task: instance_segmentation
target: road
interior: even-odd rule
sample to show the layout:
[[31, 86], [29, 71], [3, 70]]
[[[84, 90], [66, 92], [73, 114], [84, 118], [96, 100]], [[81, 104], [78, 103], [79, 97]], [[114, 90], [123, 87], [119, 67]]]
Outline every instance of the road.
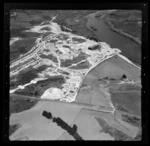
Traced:
[[10, 97], [21, 98], [29, 99], [41, 101], [47, 101], [55, 103], [60, 103], [68, 105], [69, 104], [76, 105], [80, 106], [85, 109], [97, 111], [111, 113], [113, 114], [114, 113], [114, 109], [111, 107], [101, 106], [89, 104], [75, 102], [71, 102], [70, 104], [70, 102], [66, 102], [57, 100], [43, 99], [39, 98], [41, 97], [27, 96], [15, 94], [10, 94]]

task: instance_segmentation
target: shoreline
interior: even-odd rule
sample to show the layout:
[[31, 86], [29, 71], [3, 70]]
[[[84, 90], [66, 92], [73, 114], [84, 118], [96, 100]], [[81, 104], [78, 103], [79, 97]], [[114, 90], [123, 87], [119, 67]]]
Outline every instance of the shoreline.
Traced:
[[141, 45], [141, 42], [138, 38], [134, 37], [131, 35], [122, 31], [121, 29], [116, 29], [112, 23], [111, 22], [108, 16], [106, 15], [102, 18], [104, 22], [112, 31], [113, 31], [122, 35], [130, 39], [139, 45]]
[[[94, 15], [95, 17], [95, 19], [103, 21], [106, 25], [107, 26], [109, 27], [107, 28], [114, 32], [118, 34], [123, 36], [124, 37], [125, 37], [130, 40], [137, 44], [138, 46], [139, 44], [141, 48], [141, 41], [140, 41], [132, 36], [125, 33], [121, 31], [114, 28], [110, 21], [109, 21], [107, 16], [112, 12], [110, 11], [111, 12], [104, 11], [102, 12], [96, 12], [98, 13]], [[127, 56], [121, 53], [121, 54], [127, 58], [133, 63], [138, 66], [141, 67], [141, 62], [139, 62], [127, 57]], [[89, 30], [91, 30], [90, 28]], [[108, 24], [109, 23], [111, 24]]]

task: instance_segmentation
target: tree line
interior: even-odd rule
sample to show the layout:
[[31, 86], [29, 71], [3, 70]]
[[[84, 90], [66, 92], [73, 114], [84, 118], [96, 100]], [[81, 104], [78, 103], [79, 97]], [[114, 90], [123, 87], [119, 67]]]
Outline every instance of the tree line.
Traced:
[[59, 117], [53, 117], [51, 113], [44, 110], [42, 114], [42, 116], [46, 117], [46, 118], [51, 120], [63, 129], [67, 131], [70, 135], [74, 137], [75, 140], [83, 140], [81, 136], [77, 133], [77, 125], [76, 124], [72, 125], [74, 126], [72, 127], [69, 125]]

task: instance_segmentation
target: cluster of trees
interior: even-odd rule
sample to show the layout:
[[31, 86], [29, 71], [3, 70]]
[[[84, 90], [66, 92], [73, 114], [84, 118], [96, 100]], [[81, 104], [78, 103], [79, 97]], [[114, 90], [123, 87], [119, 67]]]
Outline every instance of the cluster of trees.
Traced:
[[[71, 28], [67, 29], [64, 27], [65, 24], [61, 22], [57, 22], [60, 26], [62, 30], [63, 31], [70, 32], [74, 34], [75, 34], [86, 37], [87, 38], [91, 40], [93, 40], [97, 42], [99, 42], [99, 41], [96, 37], [90, 36], [86, 36], [83, 34], [82, 34], [76, 30], [72, 30]], [[70, 29], [70, 30], [69, 31], [69, 29]]]
[[42, 114], [42, 116], [46, 117], [48, 119], [52, 119], [53, 118], [51, 113], [44, 110]]
[[95, 40], [94, 41], [98, 42], [100, 41], [96, 38], [92, 36], [87, 37], [91, 40]]
[[[62, 84], [65, 83], [65, 78], [64, 80], [63, 76], [55, 76], [53, 77], [54, 76], [47, 78], [49, 79], [38, 81], [36, 84], [32, 84], [27, 86], [23, 89], [19, 89], [15, 91], [15, 94], [21, 95], [32, 96], [37, 97], [37, 98], [43, 94], [45, 90], [51, 87], [53, 87], [62, 88]], [[15, 85], [12, 81], [11, 86], [11, 88], [15, 86]], [[17, 85], [19, 85], [21, 84], [17, 84], [19, 83], [17, 82], [16, 81]], [[31, 79], [30, 80], [31, 82]]]
[[9, 86], [10, 84], [10, 89], [16, 88], [19, 84], [17, 82], [17, 78], [16, 80], [10, 79]]
[[130, 111], [121, 105], [117, 104], [119, 105], [116, 105], [116, 109], [120, 111], [122, 111], [126, 113], [130, 113]]
[[9, 125], [9, 136], [10, 136], [21, 127], [21, 124], [16, 124], [12, 125]]
[[[99, 81], [104, 80], [109, 80], [114, 81], [118, 79], [113, 78], [105, 77], [100, 79], [99, 80]], [[120, 79], [120, 80], [124, 80], [128, 78], [127, 77], [124, 73]], [[90, 47], [88, 49], [90, 50], [94, 50], [96, 46], [94, 48]]]
[[135, 116], [124, 114], [122, 114], [122, 120], [129, 123], [134, 126], [140, 127], [141, 125], [141, 119]]
[[75, 30], [72, 30], [72, 33], [75, 34], [86, 37], [88, 39], [95, 41], [95, 42], [99, 42], [99, 41], [96, 37], [92, 36], [86, 36], [83, 34], [82, 34]]
[[70, 126], [64, 121], [60, 118], [58, 117], [59, 118], [53, 117], [51, 113], [46, 111], [43, 111], [42, 115], [45, 117], [49, 119], [52, 119], [53, 122], [58, 123], [56, 124], [62, 128], [62, 129], [66, 130], [69, 134], [73, 136], [75, 140], [83, 140], [81, 136], [77, 133], [77, 127], [74, 123], [73, 127]]
[[11, 115], [13, 113], [19, 113], [26, 110], [31, 109], [33, 107], [37, 104], [38, 100], [34, 99], [33, 100], [28, 98], [23, 97], [18, 95], [19, 96], [10, 96], [9, 103], [9, 115]]
[[122, 80], [127, 78], [128, 77], [124, 74], [123, 73], [121, 80], [122, 78]]

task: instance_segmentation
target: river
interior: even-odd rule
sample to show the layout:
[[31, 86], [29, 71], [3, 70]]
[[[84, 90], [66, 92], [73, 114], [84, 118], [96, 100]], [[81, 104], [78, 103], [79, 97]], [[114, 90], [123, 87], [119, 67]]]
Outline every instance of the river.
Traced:
[[91, 31], [90, 27], [93, 26], [97, 29], [97, 31], [93, 31], [98, 38], [102, 41], [107, 43], [113, 48], [117, 48], [121, 50], [123, 55], [130, 59], [130, 60], [136, 64], [141, 65], [141, 46], [135, 42], [128, 38], [120, 34], [113, 31], [104, 23], [103, 19], [95, 18], [96, 13], [93, 13], [87, 16], [87, 23], [86, 25]]

